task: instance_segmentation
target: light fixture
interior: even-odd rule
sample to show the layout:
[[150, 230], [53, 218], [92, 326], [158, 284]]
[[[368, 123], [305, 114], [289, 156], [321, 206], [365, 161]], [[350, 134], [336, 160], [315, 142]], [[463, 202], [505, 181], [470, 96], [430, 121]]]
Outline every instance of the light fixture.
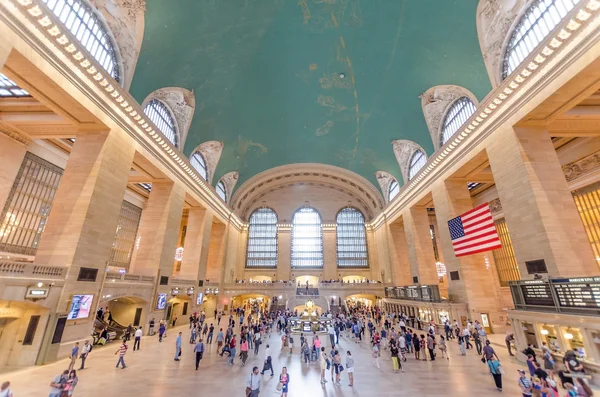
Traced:
[[574, 339], [573, 338], [573, 334], [568, 332], [564, 334], [565, 339], [570, 340]]
[[437, 273], [440, 278], [444, 277], [447, 273], [446, 267], [443, 263], [438, 261], [437, 263], [436, 261], [436, 267]]
[[545, 329], [541, 329], [541, 331], [540, 331], [542, 335], [548, 335], [549, 333], [549, 331]]
[[176, 249], [175, 258], [176, 261], [182, 261], [182, 260], [184, 249], [183, 247], [180, 247]]
[[278, 299], [282, 299], [283, 298], [282, 295], [279, 295]]
[[44, 285], [43, 284], [42, 282], [38, 282], [37, 285], [38, 288], [40, 288]]
[[340, 73], [339, 75], [340, 79], [344, 79], [346, 77], [345, 73]]

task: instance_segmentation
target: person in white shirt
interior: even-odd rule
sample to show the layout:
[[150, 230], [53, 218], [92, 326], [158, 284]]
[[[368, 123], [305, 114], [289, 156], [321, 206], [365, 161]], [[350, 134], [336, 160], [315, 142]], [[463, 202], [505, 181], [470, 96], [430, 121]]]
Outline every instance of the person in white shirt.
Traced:
[[134, 343], [133, 350], [139, 350], [140, 348], [140, 346], [141, 338], [143, 334], [142, 327], [140, 327], [135, 331], [134, 336]]
[[402, 361], [406, 361], [405, 353], [406, 351], [406, 340], [404, 334], [400, 334], [400, 335], [398, 338], [398, 345], [400, 352]]
[[473, 347], [469, 340], [470, 338], [471, 333], [468, 327], [468, 326], [463, 329], [463, 335], [464, 341], [466, 345], [466, 348], [469, 349]]
[[401, 318], [399, 322], [399, 326], [403, 332], [406, 332], [406, 326], [405, 322], [403, 318]]
[[264, 357], [265, 357], [263, 369], [261, 372], [261, 375], [264, 375], [264, 372], [270, 369], [271, 373], [271, 376], [274, 376], [272, 364], [271, 353], [270, 345], [268, 344], [267, 343], [265, 350]]
[[81, 349], [80, 357], [81, 359], [81, 367], [78, 369], [81, 370], [85, 369], [84, 367], [85, 361], [92, 348], [91, 344], [87, 340], [84, 342], [84, 346]]

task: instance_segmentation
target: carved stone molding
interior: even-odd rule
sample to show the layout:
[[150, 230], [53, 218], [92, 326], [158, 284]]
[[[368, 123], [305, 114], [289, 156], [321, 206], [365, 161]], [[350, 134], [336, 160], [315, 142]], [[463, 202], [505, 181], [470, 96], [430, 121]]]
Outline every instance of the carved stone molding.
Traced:
[[377, 171], [375, 174], [376, 177], [381, 189], [385, 203], [387, 204], [389, 201], [389, 193], [388, 195], [390, 185], [395, 179], [392, 175], [384, 171]]
[[421, 104], [426, 123], [430, 133], [435, 150], [441, 148], [441, 132], [445, 116], [452, 104], [458, 99], [467, 96], [477, 107], [479, 104], [477, 98], [468, 90], [462, 87], [453, 85], [439, 85], [430, 88], [421, 95]]
[[284, 185], [288, 186], [301, 183], [327, 186], [350, 195], [364, 206], [364, 214], [369, 219], [378, 214], [384, 208], [384, 200], [378, 189], [362, 176], [346, 169], [330, 165], [311, 163], [293, 164], [276, 167], [258, 174], [243, 183], [236, 191], [231, 202], [232, 207], [240, 217], [244, 216], [246, 210], [262, 196], [264, 192], [271, 191]]
[[421, 146], [414, 142], [409, 140], [396, 140], [392, 141], [394, 153], [401, 171], [404, 183], [405, 183], [409, 180], [408, 175], [409, 162], [412, 155], [416, 150], [420, 150], [427, 156], [426, 152]]
[[180, 148], [184, 147], [185, 142], [193, 117], [195, 109], [195, 95], [193, 91], [178, 87], [165, 87], [157, 90], [148, 95], [141, 106], [145, 107], [146, 103], [155, 98], [160, 100], [168, 105], [175, 118], [179, 135], [179, 144]]
[[489, 207], [492, 214], [496, 214], [502, 212], [503, 210], [502, 205], [499, 198], [495, 198], [489, 202]]
[[574, 162], [569, 163], [562, 166], [563, 171], [565, 175], [566, 180], [570, 182], [590, 172], [600, 168], [600, 153], [595, 153], [591, 155], [583, 158]]
[[480, 0], [477, 10], [477, 28], [480, 45], [485, 65], [493, 88], [495, 88], [501, 84], [502, 80], [502, 72], [504, 53], [509, 37], [512, 28], [519, 17], [533, 0]]
[[142, 44], [144, 29], [144, 18], [146, 7], [146, 0], [89, 0], [90, 2], [104, 18], [114, 38], [119, 50], [123, 69], [122, 81], [124, 89], [129, 90]]
[[32, 140], [29, 136], [23, 133], [17, 129], [9, 125], [0, 122], [0, 133], [2, 133], [14, 140], [25, 145], [26, 146], [30, 144]]
[[222, 181], [225, 186], [227, 195], [227, 203], [229, 203], [233, 194], [235, 186], [237, 183], [239, 177], [239, 173], [235, 171], [234, 172], [230, 172], [226, 174], [221, 177], [220, 181]]
[[208, 170], [208, 181], [211, 185], [224, 145], [224, 143], [219, 141], [208, 141], [201, 144], [195, 148], [191, 153], [200, 152], [206, 161], [206, 165]]

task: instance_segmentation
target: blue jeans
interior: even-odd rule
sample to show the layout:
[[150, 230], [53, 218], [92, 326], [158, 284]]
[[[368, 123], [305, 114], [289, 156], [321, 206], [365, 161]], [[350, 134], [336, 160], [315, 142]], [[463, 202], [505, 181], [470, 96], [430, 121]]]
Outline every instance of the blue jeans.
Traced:
[[124, 356], [120, 356], [116, 366], [117, 369], [119, 366], [119, 364], [121, 364], [123, 369], [124, 368], [126, 367], [124, 360]]
[[231, 353], [228, 363], [233, 365], [235, 356], [236, 354], [236, 348], [232, 348], [231, 350], [230, 348], [230, 355]]
[[179, 359], [179, 354], [181, 350], [181, 347], [176, 347], [176, 351], [174, 359], [176, 360]]

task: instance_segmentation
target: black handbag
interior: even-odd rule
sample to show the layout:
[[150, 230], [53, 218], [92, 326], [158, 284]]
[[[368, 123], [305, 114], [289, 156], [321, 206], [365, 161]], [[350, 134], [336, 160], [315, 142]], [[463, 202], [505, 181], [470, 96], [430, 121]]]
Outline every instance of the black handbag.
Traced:
[[486, 363], [486, 359], [487, 358], [483, 357], [481, 358], [481, 362], [485, 364]]

